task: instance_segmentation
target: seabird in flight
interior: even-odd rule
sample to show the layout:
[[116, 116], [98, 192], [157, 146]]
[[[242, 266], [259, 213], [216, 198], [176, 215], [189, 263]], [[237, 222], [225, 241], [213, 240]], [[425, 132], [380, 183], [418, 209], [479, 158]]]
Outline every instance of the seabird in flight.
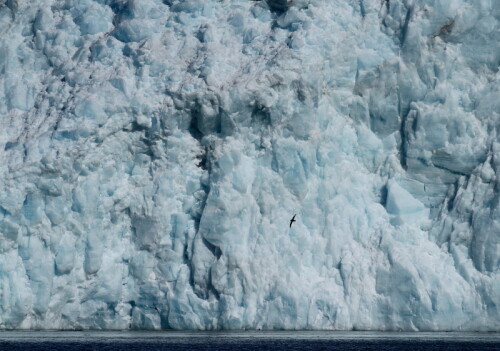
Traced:
[[294, 215], [290, 221], [290, 229], [292, 225], [292, 224], [297, 221], [295, 219], [296, 215], [295, 213]]

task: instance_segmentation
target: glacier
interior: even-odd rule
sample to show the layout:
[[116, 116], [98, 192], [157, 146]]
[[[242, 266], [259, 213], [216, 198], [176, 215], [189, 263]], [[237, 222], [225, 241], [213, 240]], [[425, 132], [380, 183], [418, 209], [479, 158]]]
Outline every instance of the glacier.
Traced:
[[[495, 0], [258, 0], [0, 0], [0, 308], [0, 329], [300, 329], [428, 331], [439, 330], [500, 331], [500, 97], [499, 74], [500, 2]], [[296, 213], [297, 222], [289, 229], [289, 219]]]

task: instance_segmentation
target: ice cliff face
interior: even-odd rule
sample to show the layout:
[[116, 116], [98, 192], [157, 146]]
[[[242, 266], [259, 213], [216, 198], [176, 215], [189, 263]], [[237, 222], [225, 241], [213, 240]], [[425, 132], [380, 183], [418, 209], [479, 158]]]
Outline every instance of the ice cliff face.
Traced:
[[[491, 0], [272, 0], [264, 1], [140, 0], [0, 0], [0, 328], [154, 328], [205, 329], [272, 328], [418, 330], [500, 330], [500, 148], [499, 37], [500, 1]], [[298, 221], [289, 229], [288, 221], [296, 212]]]

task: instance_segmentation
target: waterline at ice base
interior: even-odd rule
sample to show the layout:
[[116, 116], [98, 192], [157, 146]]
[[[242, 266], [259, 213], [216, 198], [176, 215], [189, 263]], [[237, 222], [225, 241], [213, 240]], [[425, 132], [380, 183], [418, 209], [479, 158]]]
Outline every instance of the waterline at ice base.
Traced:
[[500, 94], [499, 75], [500, 1], [490, 0], [260, 0], [0, 0], [0, 329], [88, 329], [267, 330], [500, 331]]

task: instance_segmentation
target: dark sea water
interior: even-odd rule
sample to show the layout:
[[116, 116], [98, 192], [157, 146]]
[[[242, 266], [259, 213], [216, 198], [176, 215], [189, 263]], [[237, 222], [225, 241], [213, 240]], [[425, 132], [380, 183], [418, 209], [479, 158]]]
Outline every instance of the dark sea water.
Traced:
[[17, 351], [35, 351], [39, 350], [48, 351], [70, 351], [75, 350], [96, 351], [100, 350], [113, 351], [124, 350], [128, 351], [143, 350], [147, 351], [166, 350], [170, 351], [181, 350], [234, 350], [239, 351], [256, 350], [268, 350], [272, 351], [289, 350], [336, 350], [340, 351], [349, 350], [410, 350], [414, 351], [423, 350], [440, 350], [473, 351], [491, 350], [500, 351], [500, 334], [496, 333], [384, 333], [362, 332], [206, 332], [94, 332], [0, 331], [0, 350]]

